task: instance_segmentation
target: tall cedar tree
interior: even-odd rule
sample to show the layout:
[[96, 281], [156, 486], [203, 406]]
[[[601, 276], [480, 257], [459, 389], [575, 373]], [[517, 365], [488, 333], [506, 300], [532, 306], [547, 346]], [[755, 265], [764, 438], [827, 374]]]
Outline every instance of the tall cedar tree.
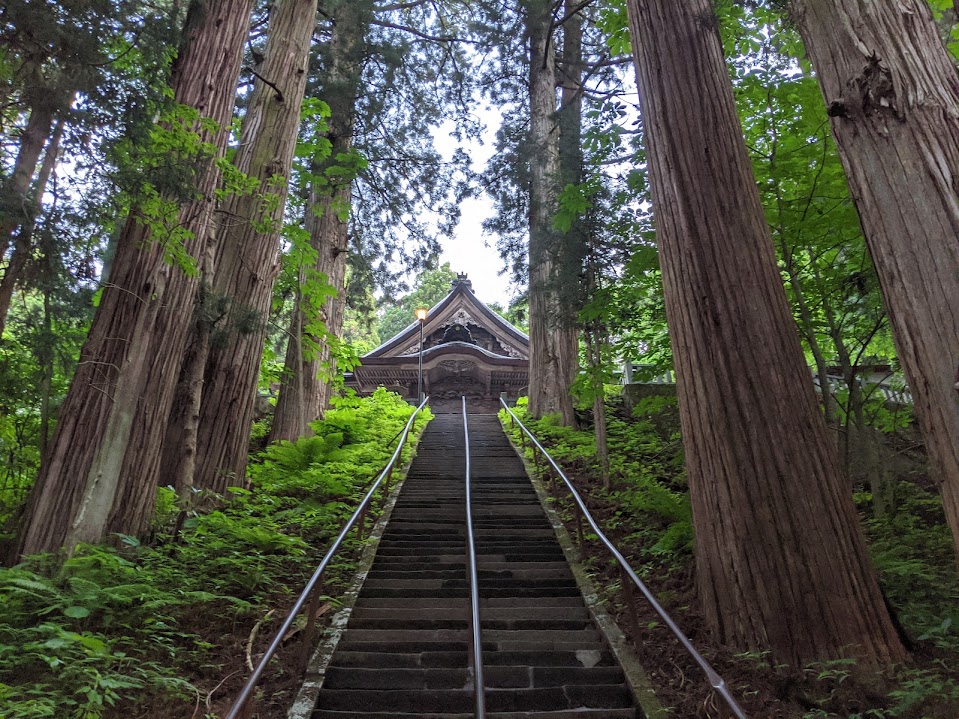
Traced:
[[575, 420], [569, 388], [575, 380], [578, 367], [578, 346], [575, 318], [568, 315], [576, 310], [562, 301], [562, 269], [569, 260], [563, 251], [565, 245], [553, 226], [561, 175], [557, 113], [555, 47], [553, 43], [552, 3], [547, 0], [523, 0], [528, 38], [530, 113], [529, 148], [530, 154], [529, 221], [530, 370], [529, 409], [534, 418], [549, 413], [560, 413], [564, 425], [573, 425]]
[[940, 484], [946, 516], [959, 553], [959, 241], [959, 76], [939, 36], [926, 0], [904, 0], [894, 3], [868, 3], [861, 0], [793, 0], [792, 12], [816, 72], [831, 120], [831, 125], [891, 319], [895, 343], [912, 395], [936, 481]]
[[67, 73], [59, 72], [52, 81], [44, 77], [41, 59], [31, 59], [25, 62], [21, 72], [27, 79], [24, 97], [27, 107], [28, 119], [20, 134], [17, 154], [12, 171], [0, 186], [0, 258], [5, 257], [10, 246], [14, 246], [13, 256], [4, 269], [2, 295], [0, 299], [0, 336], [4, 329], [14, 283], [20, 274], [29, 248], [24, 248], [24, 238], [38, 211], [42, 193], [34, 183], [35, 174], [45, 147], [50, 158], [56, 155], [52, 134], [57, 116], [67, 108], [73, 95], [72, 79]]
[[40, 212], [40, 202], [48, 186], [57, 162], [65, 126], [65, 119], [61, 117], [56, 120], [49, 138], [45, 143], [42, 161], [33, 186], [28, 196], [23, 198], [23, 207], [27, 208], [27, 213], [20, 226], [13, 236], [13, 249], [0, 282], [0, 336], [2, 336], [15, 289], [22, 280], [33, 251], [33, 237]]
[[227, 337], [210, 348], [203, 379], [202, 396], [198, 421], [196, 485], [223, 493], [228, 484], [244, 480], [258, 379], [274, 283], [279, 270], [279, 238], [307, 78], [310, 44], [317, 11], [317, 0], [278, 0], [271, 9], [268, 43], [243, 126], [243, 133], [235, 161], [239, 169], [263, 183], [258, 194], [232, 197], [223, 209], [217, 235], [215, 269], [211, 294], [229, 301], [224, 331]]
[[697, 580], [707, 620], [722, 642], [749, 650], [771, 650], [776, 659], [797, 664], [853, 654], [868, 664], [886, 664], [902, 660], [905, 654], [883, 602], [854, 507], [826, 433], [792, 319], [740, 126], [710, 0], [628, 0], [627, 7], [643, 115], [651, 186], [672, 345], [696, 539]]
[[325, 172], [352, 149], [357, 96], [373, 9], [369, 1], [341, 0], [325, 8], [335, 19], [330, 49], [329, 72], [325, 80], [322, 96], [330, 108], [328, 138], [332, 147], [330, 159], [324, 166], [316, 168], [315, 174], [325, 179], [311, 181], [306, 223], [311, 243], [317, 254], [314, 273], [336, 292], [335, 296], [319, 299], [309, 297], [300, 292], [293, 312], [284, 370], [269, 441], [292, 440], [309, 432], [308, 423], [318, 418], [325, 409], [330, 397], [330, 383], [321, 374], [322, 365], [328, 364], [327, 375], [334, 370], [329, 344], [318, 332], [320, 323], [329, 335], [340, 336], [346, 300], [345, 289], [348, 234], [347, 218], [341, 216], [351, 202], [352, 173]]
[[[165, 259], [165, 249], [133, 210], [119, 238], [115, 259], [81, 357], [79, 367], [63, 405], [56, 432], [30, 497], [15, 555], [71, 548], [81, 541], [97, 542], [111, 531], [139, 533], [155, 507], [155, 472], [191, 319], [191, 307], [199, 280]], [[185, 44], [173, 68], [172, 87], [175, 102], [193, 108], [216, 123], [215, 131], [196, 127], [203, 141], [213, 144], [220, 155], [225, 148], [235, 95], [242, 45], [247, 36], [252, 0], [215, 0], [192, 3], [187, 19]], [[213, 158], [184, 158], [193, 166], [194, 190], [180, 206], [179, 222], [192, 235], [183, 249], [195, 258], [201, 257], [213, 228], [215, 193], [221, 174]]]

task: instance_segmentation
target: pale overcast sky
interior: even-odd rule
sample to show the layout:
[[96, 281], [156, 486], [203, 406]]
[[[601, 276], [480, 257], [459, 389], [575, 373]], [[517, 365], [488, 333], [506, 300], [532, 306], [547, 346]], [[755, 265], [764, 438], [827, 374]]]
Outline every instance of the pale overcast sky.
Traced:
[[[495, 237], [483, 236], [482, 221], [493, 213], [492, 201], [485, 197], [464, 200], [461, 206], [461, 218], [453, 236], [442, 240], [441, 262], [449, 262], [454, 271], [467, 273], [473, 284], [473, 289], [479, 299], [487, 303], [496, 302], [505, 307], [517, 292], [511, 285], [507, 274], [499, 274], [504, 265], [495, 247]], [[495, 150], [493, 144], [497, 126], [487, 125], [483, 145], [474, 142], [463, 145], [473, 161], [473, 170], [481, 171]], [[458, 143], [450, 134], [452, 127], [451, 122], [433, 131], [438, 150], [450, 158]], [[498, 122], [498, 114], [488, 110], [483, 116]]]

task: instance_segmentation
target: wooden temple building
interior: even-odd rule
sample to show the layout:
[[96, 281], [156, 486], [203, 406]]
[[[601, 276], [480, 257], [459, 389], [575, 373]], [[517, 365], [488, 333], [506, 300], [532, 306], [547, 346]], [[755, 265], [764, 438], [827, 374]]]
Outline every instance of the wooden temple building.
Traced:
[[[429, 311], [423, 327], [423, 375], [424, 393], [430, 396], [432, 406], [456, 400], [463, 394], [470, 400], [481, 400], [490, 407], [504, 393], [512, 400], [527, 391], [529, 370], [529, 337], [490, 309], [476, 297], [466, 274], [460, 274], [453, 283], [450, 293]], [[345, 376], [346, 386], [365, 396], [381, 385], [412, 400], [417, 392], [420, 343], [420, 321], [415, 321], [394, 337], [360, 358], [361, 364]]]

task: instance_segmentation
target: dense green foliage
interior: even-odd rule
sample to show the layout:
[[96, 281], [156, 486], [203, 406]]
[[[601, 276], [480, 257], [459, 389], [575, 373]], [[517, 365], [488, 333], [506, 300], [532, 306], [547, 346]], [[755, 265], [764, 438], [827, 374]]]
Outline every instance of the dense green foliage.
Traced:
[[[172, 702], [188, 716], [198, 691], [208, 692], [228, 674], [252, 625], [270, 609], [280, 614], [302, 587], [325, 548], [389, 458], [413, 408], [382, 389], [369, 399], [341, 399], [324, 421], [316, 422], [314, 436], [269, 447], [252, 467], [250, 488], [235, 488], [229, 497], [203, 496], [179, 537], [171, 536], [177, 517], [172, 490], [161, 489], [155, 533], [148, 542], [121, 536], [116, 547], [85, 545], [62, 564], [49, 556], [36, 556], [0, 573], [0, 716], [11, 719], [123, 717], [135, 705]], [[325, 586], [331, 593], [351, 576], [356, 542], [352, 539], [329, 573]], [[412, 452], [412, 443], [404, 451], [404, 461]]]

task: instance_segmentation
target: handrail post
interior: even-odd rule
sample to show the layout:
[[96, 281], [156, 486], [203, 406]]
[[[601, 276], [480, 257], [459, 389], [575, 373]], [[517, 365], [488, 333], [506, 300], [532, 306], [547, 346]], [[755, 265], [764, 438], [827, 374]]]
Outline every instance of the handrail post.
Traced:
[[579, 561], [584, 562], [586, 553], [585, 550], [585, 544], [583, 524], [583, 513], [577, 505], [575, 509], [577, 539], [579, 551]]
[[307, 669], [315, 631], [316, 617], [319, 607], [319, 601], [321, 590], [321, 586], [317, 585], [311, 594], [307, 612], [307, 622], [300, 645], [299, 666], [303, 672]]
[[633, 640], [636, 645], [640, 640], [639, 622], [634, 595], [634, 588], [631, 580], [622, 565], [620, 569], [621, 584], [625, 597], [625, 603], [633, 633]]
[[367, 513], [367, 509], [364, 505], [364, 507], [360, 513], [359, 518], [357, 525], [357, 541], [362, 542], [364, 533], [366, 517]]
[[390, 493], [393, 469], [391, 465], [387, 472], [385, 480], [384, 488], [381, 495], [380, 506], [384, 507], [388, 499]]

